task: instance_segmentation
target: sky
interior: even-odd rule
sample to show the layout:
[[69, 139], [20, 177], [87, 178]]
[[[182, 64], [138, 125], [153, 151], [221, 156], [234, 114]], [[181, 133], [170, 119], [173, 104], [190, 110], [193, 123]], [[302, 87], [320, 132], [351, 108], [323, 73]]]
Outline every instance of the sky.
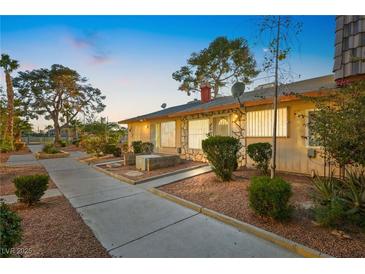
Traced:
[[[0, 45], [1, 53], [7, 53], [14, 59], [18, 60], [21, 66], [20, 71], [48, 67], [54, 64], [62, 64], [78, 71], [82, 76], [87, 77], [92, 85], [100, 89], [106, 97], [105, 103], [107, 107], [101, 115], [111, 121], [115, 121], [159, 110], [162, 103], [166, 103], [168, 107], [185, 103], [198, 97], [199, 93], [189, 96], [178, 90], [179, 83], [172, 79], [171, 74], [185, 64], [191, 53], [198, 52], [208, 46], [210, 42], [220, 35], [230, 38], [242, 37], [246, 39], [260, 69], [267, 49], [267, 41], [259, 33], [259, 26], [262, 16], [0, 16]], [[334, 45], [335, 16], [293, 16], [293, 20], [303, 24], [303, 30], [291, 43], [291, 55], [287, 62], [290, 66], [290, 73], [292, 80], [300, 80], [325, 75], [332, 73]], [[41, 119], [35, 122], [36, 127], [42, 128], [52, 122]], [[272, 82], [270, 78], [253, 82], [249, 89], [264, 82]], [[229, 96], [229, 88], [225, 88], [222, 93]], [[1, 85], [4, 85], [4, 78], [1, 74]], [[261, 78], [267, 74], [262, 74], [257, 77]]]

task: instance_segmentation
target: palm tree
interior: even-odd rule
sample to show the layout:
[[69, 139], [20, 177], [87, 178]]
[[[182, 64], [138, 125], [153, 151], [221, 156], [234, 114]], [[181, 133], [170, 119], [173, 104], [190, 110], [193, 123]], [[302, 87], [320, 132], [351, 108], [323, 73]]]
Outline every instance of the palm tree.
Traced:
[[19, 66], [18, 61], [16, 60], [11, 59], [9, 55], [5, 54], [1, 54], [0, 65], [3, 69], [4, 70], [7, 90], [7, 111], [8, 115], [7, 122], [4, 139], [9, 142], [13, 150], [13, 136], [14, 116], [14, 94], [12, 80], [10, 75], [12, 71], [16, 70]]

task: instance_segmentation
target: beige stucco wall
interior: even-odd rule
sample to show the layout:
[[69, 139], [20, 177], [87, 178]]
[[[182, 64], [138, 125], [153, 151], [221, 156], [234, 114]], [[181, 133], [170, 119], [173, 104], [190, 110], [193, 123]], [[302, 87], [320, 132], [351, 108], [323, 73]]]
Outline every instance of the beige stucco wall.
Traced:
[[136, 122], [128, 124], [128, 143], [130, 147], [133, 141], [152, 142], [151, 137], [151, 127], [152, 125], [168, 121], [175, 121], [176, 123], [175, 143], [175, 147], [161, 147], [161, 145], [157, 145], [155, 148], [155, 152], [160, 153], [173, 154], [177, 154], [177, 148], [181, 148], [181, 119], [162, 119], [158, 120], [149, 121], [141, 122]]
[[[278, 137], [277, 142], [277, 170], [300, 173], [311, 174], [312, 170], [319, 174], [323, 174], [323, 166], [324, 162], [320, 155], [320, 150], [316, 147], [317, 153], [315, 158], [309, 158], [307, 155], [308, 150], [306, 136], [306, 129], [305, 125], [306, 121], [303, 117], [307, 114], [307, 110], [313, 109], [313, 105], [309, 102], [297, 101], [280, 103], [279, 107], [288, 107], [288, 137]], [[159, 123], [174, 120], [176, 121], [176, 147], [172, 148], [156, 148], [155, 151], [160, 153], [177, 154], [177, 148], [181, 148], [182, 151], [181, 158], [200, 161], [206, 161], [201, 150], [189, 150], [187, 141], [188, 137], [187, 126], [188, 120], [206, 117], [211, 119], [215, 115], [228, 115], [231, 119], [231, 135], [240, 139], [243, 146], [259, 142], [273, 142], [271, 137], [245, 137], [239, 134], [240, 130], [234, 122], [232, 117], [237, 117], [236, 114], [240, 114], [238, 110], [227, 110], [225, 111], [215, 112], [182, 117], [181, 119], [172, 119], [156, 120], [149, 122], [138, 122], [129, 124], [128, 135], [129, 145], [133, 141], [140, 140], [144, 142], [150, 142], [150, 131], [151, 123]], [[240, 154], [239, 165], [253, 166], [252, 160], [244, 154], [246, 150], [242, 149]], [[247, 107], [247, 111], [270, 109], [270, 105], [263, 106]], [[243, 128], [245, 127], [245, 116], [240, 116], [238, 124]]]
[[[288, 137], [277, 137], [277, 170], [309, 174], [314, 170], [320, 174], [323, 174], [323, 166], [324, 162], [320, 155], [318, 147], [315, 159], [307, 156], [308, 149], [306, 135], [306, 125], [305, 127], [306, 120], [303, 116], [307, 115], [307, 110], [313, 109], [313, 105], [308, 102], [294, 101], [295, 102], [280, 103], [279, 107], [288, 107]], [[272, 138], [262, 137], [247, 137], [247, 145], [259, 142], [272, 142]], [[247, 111], [260, 110], [270, 108], [270, 106], [262, 106], [260, 107], [255, 107], [247, 108]], [[247, 159], [247, 165], [252, 166], [253, 162], [248, 156]]]

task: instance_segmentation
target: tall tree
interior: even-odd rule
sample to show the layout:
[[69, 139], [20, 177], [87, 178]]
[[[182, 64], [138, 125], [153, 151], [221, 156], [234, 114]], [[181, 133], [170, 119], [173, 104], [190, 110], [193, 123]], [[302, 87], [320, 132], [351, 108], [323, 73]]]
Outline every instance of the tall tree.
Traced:
[[183, 66], [177, 71], [172, 74], [173, 79], [181, 83], [178, 89], [185, 92], [189, 95], [193, 92], [200, 91], [199, 86], [202, 82], [208, 82], [213, 88], [213, 99], [218, 95], [221, 88], [224, 87], [234, 81], [249, 83], [251, 78], [255, 77], [259, 73], [256, 69], [256, 62], [249, 49], [247, 42], [244, 38], [231, 39], [231, 40], [225, 37], [218, 37], [209, 44], [208, 48], [203, 49], [198, 53], [192, 53], [190, 58], [187, 61], [187, 65]]
[[[273, 102], [273, 120], [272, 149], [271, 172], [271, 178], [275, 177], [276, 166], [277, 136], [277, 115], [278, 101], [279, 85], [285, 73], [282, 63], [287, 57], [291, 50], [291, 46], [289, 43], [293, 35], [296, 36], [301, 32], [302, 26], [301, 22], [294, 22], [291, 16], [265, 16], [260, 26], [260, 33], [263, 34], [270, 39], [268, 42], [268, 47], [265, 55], [263, 69], [266, 72], [270, 74], [274, 73], [274, 85], [275, 83]], [[291, 72], [285, 71], [288, 75]]]
[[7, 54], [1, 54], [0, 65], [3, 69], [5, 74], [6, 85], [7, 95], [7, 120], [6, 124], [7, 124], [5, 132], [4, 140], [9, 143], [12, 149], [13, 149], [14, 136], [13, 137], [14, 125], [14, 93], [12, 79], [11, 77], [11, 73], [19, 67], [18, 61], [11, 59], [9, 55]]
[[50, 69], [43, 68], [30, 71], [19, 72], [19, 76], [14, 79], [14, 85], [22, 97], [24, 104], [28, 106], [28, 111], [31, 111], [37, 115], [44, 115], [45, 119], [53, 121], [55, 132], [55, 143], [60, 143], [60, 132], [63, 127], [68, 127], [73, 120], [80, 114], [88, 115], [96, 112], [98, 113], [104, 110], [105, 106], [103, 103], [104, 97], [99, 89], [93, 87], [88, 83], [86, 78], [80, 76], [78, 72], [67, 67], [57, 64], [53, 64]]

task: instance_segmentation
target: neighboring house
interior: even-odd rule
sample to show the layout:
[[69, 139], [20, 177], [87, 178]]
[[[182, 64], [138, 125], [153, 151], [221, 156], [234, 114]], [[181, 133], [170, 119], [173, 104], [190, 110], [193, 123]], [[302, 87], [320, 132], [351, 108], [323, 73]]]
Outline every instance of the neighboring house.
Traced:
[[[203, 87], [201, 93], [202, 101], [193, 101], [186, 104], [168, 108], [155, 112], [121, 121], [119, 123], [128, 125], [128, 137], [129, 143], [140, 140], [146, 142], [152, 142], [155, 146], [155, 152], [173, 154], [179, 154], [181, 158], [198, 161], [205, 161], [204, 155], [201, 148], [201, 141], [206, 138], [208, 134], [217, 135], [233, 136], [240, 139], [244, 146], [252, 143], [272, 141], [272, 105], [274, 88], [262, 86], [253, 91], [244, 93], [240, 100], [244, 106], [240, 108], [238, 101], [231, 96], [219, 97], [211, 101], [209, 87]], [[313, 142], [306, 126], [308, 117], [310, 118], [310, 112], [313, 108], [313, 104], [301, 100], [293, 93], [316, 96], [336, 87], [332, 74], [321, 77], [315, 78], [280, 86], [279, 91], [277, 166], [278, 170], [310, 174], [314, 171], [323, 174], [323, 159], [317, 154], [313, 154], [314, 150], [318, 149]], [[239, 166], [251, 166], [252, 162], [246, 154], [244, 148], [240, 151]]]

